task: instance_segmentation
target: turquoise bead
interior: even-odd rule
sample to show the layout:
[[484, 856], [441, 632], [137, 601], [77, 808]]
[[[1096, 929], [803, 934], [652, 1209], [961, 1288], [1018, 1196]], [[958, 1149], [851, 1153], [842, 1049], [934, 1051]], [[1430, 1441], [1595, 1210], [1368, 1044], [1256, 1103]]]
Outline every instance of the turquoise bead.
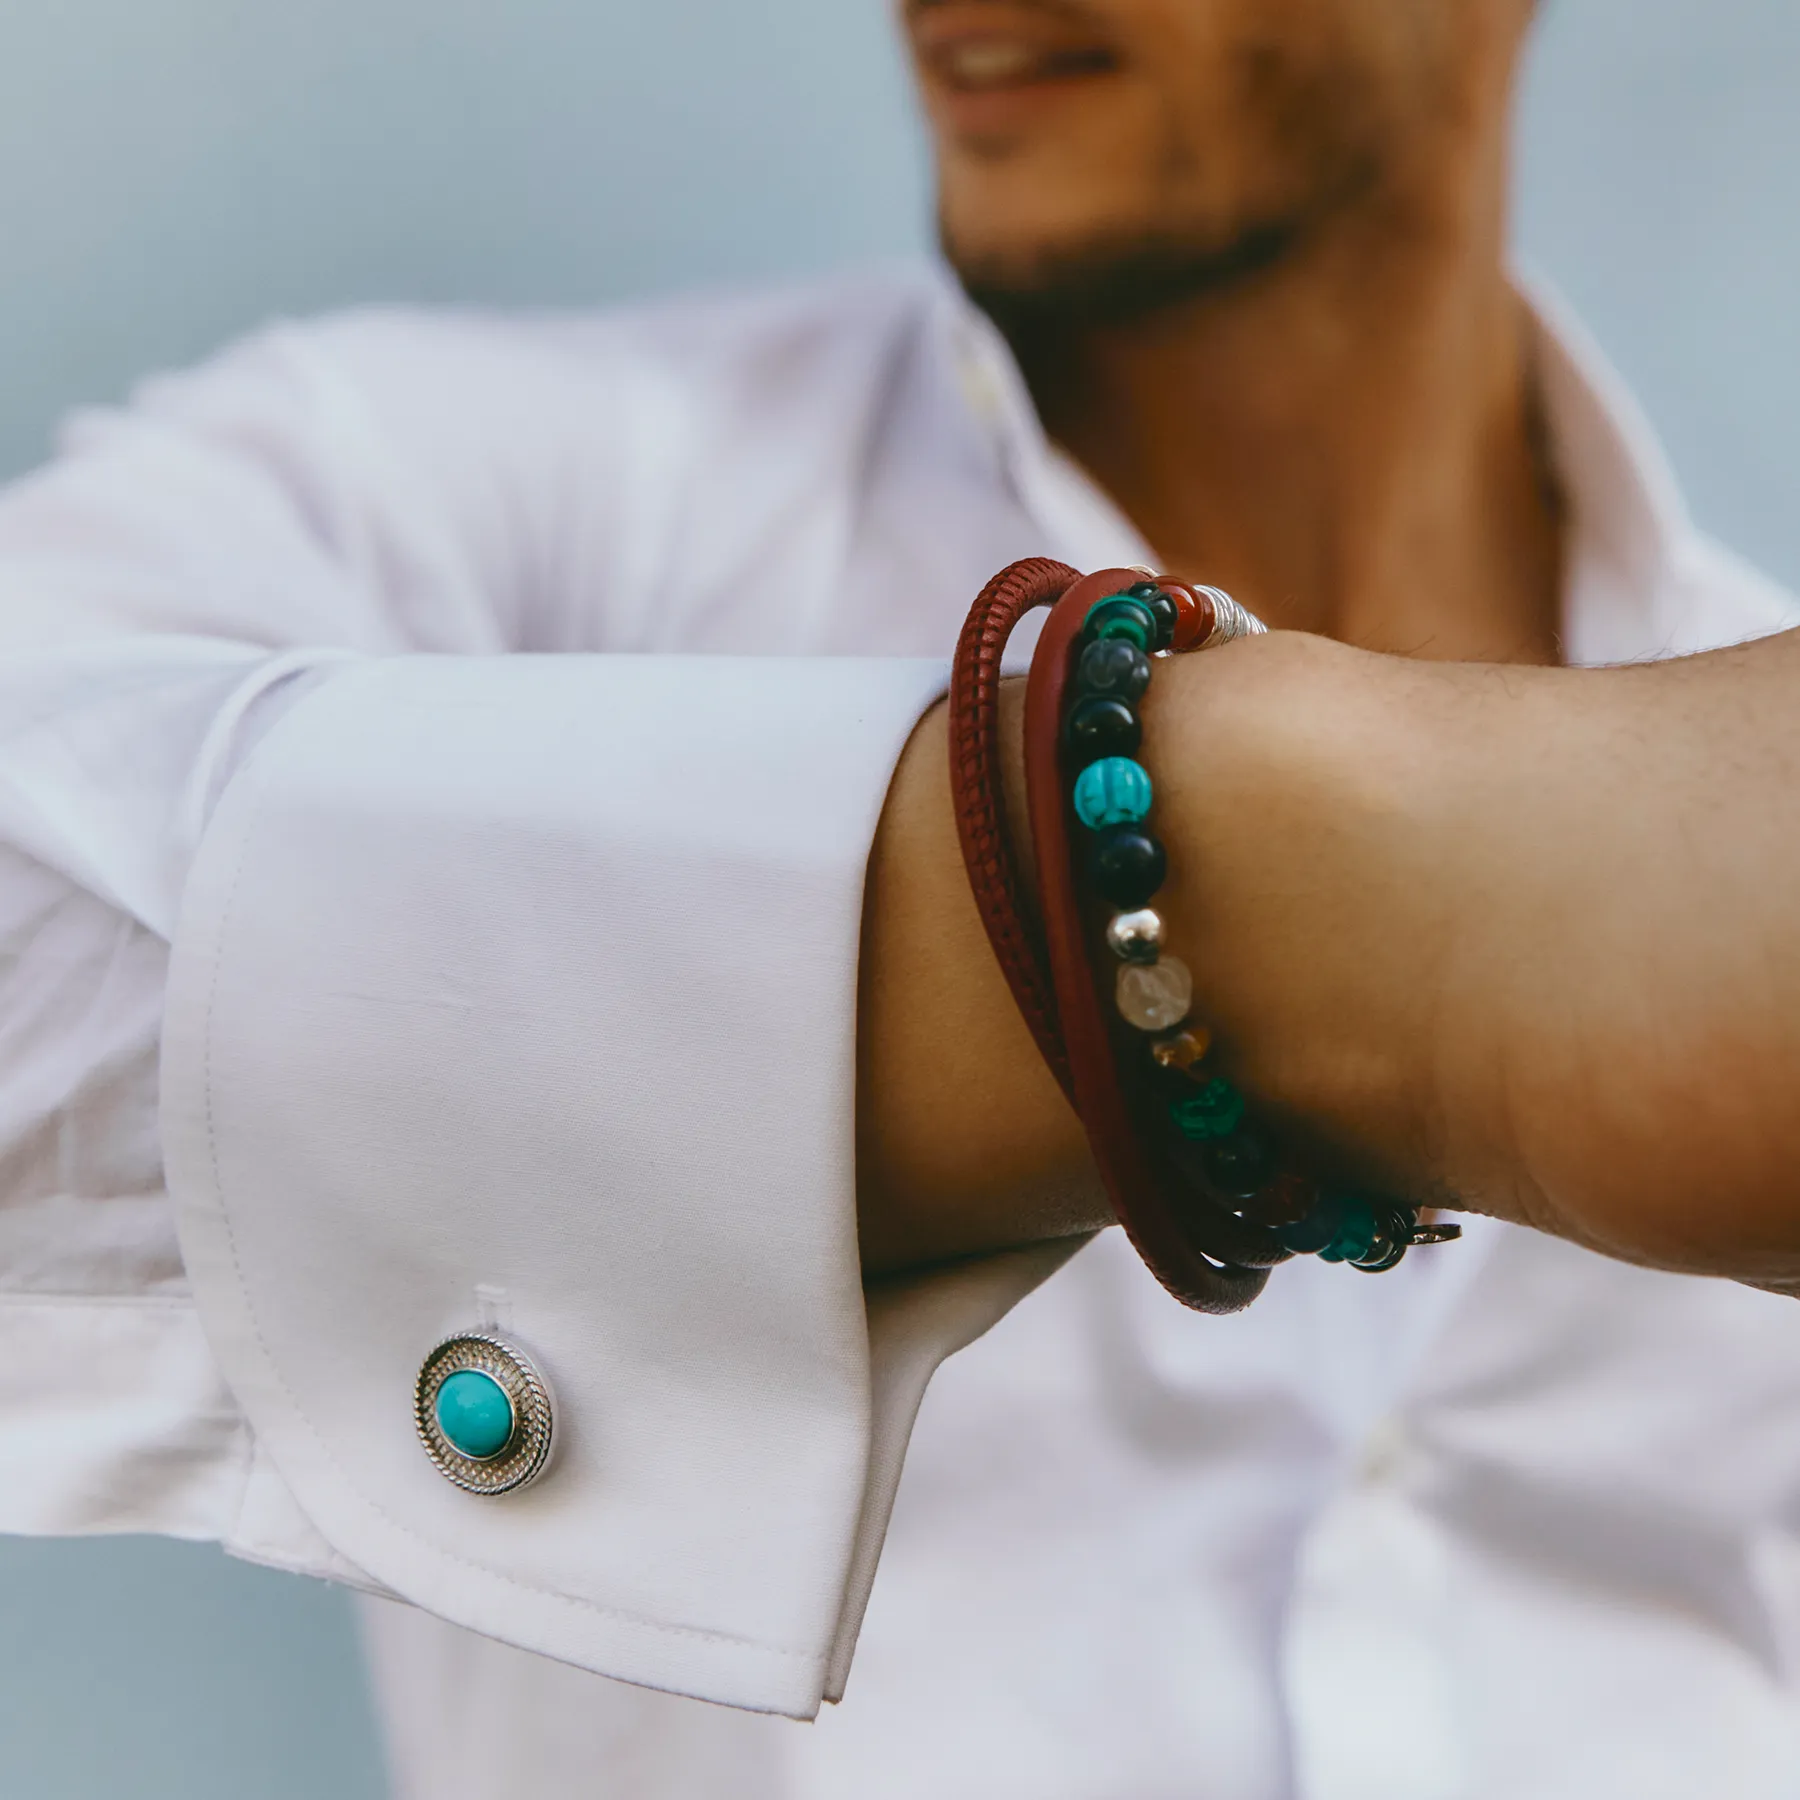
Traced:
[[1369, 1255], [1374, 1248], [1379, 1234], [1379, 1227], [1373, 1208], [1359, 1196], [1345, 1196], [1341, 1202], [1342, 1210], [1336, 1232], [1331, 1242], [1318, 1252], [1320, 1260], [1331, 1263], [1354, 1262]]
[[474, 1460], [488, 1460], [502, 1453], [514, 1437], [515, 1421], [513, 1405], [504, 1388], [492, 1376], [477, 1370], [463, 1369], [450, 1374], [439, 1387], [435, 1402], [437, 1421], [445, 1437], [458, 1452]]
[[1228, 1137], [1242, 1122], [1246, 1108], [1243, 1096], [1226, 1079], [1214, 1078], [1193, 1095], [1175, 1102], [1169, 1109], [1171, 1118], [1185, 1137], [1194, 1142], [1210, 1142]]
[[1151, 778], [1139, 763], [1128, 757], [1104, 757], [1083, 769], [1074, 783], [1073, 803], [1079, 820], [1090, 829], [1141, 822], [1149, 813], [1152, 802]]

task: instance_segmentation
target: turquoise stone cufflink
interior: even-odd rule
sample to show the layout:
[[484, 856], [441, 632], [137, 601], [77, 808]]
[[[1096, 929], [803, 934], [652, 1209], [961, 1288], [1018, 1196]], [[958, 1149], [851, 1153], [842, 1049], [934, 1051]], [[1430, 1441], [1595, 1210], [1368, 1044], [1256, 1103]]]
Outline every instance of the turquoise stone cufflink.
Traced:
[[489, 1332], [461, 1333], [441, 1341], [426, 1358], [414, 1389], [415, 1428], [428, 1455], [440, 1472], [457, 1487], [474, 1494], [495, 1495], [515, 1490], [538, 1478], [548, 1465], [553, 1441], [553, 1406], [548, 1385], [534, 1363], [515, 1345]]
[[440, 1431], [454, 1449], [471, 1460], [488, 1461], [503, 1453], [513, 1439], [516, 1415], [505, 1389], [491, 1376], [475, 1369], [458, 1369], [440, 1384], [434, 1405]]

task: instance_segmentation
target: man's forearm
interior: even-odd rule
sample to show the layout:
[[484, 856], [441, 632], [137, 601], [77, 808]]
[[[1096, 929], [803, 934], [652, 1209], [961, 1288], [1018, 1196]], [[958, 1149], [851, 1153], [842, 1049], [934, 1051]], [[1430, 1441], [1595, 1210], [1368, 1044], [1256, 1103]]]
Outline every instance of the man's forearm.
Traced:
[[[940, 704], [915, 729], [890, 790], [871, 860], [865, 914], [859, 1022], [859, 1223], [865, 1269], [877, 1272], [1094, 1228], [1110, 1217], [1087, 1158], [1082, 1128], [1039, 1056], [990, 950], [964, 874], [950, 799], [946, 707]], [[1002, 694], [1002, 719], [1012, 752], [1010, 811], [1022, 835], [1022, 684], [1009, 684]]]
[[[1778, 1281], [1800, 1271], [1800, 832], [1789, 818], [1800, 759], [1800, 639], [1793, 635], [1704, 657], [1626, 670], [1568, 671], [1415, 663], [1281, 635], [1169, 665], [1147, 712], [1146, 752], [1173, 874], [1160, 900], [1229, 1068], [1324, 1157], [1408, 1190], [1539, 1225], [1627, 1257]], [[942, 712], [920, 725], [891, 793], [872, 872], [865, 944], [862, 1091], [865, 1253], [876, 1267], [1077, 1229], [1102, 1217], [1075, 1124], [1014, 1013], [964, 886], [948, 799]]]
[[[1490, 1150], [1488, 1183], [1504, 1210], [1651, 1263], [1781, 1280], [1800, 1270], [1800, 843], [1793, 800], [1800, 759], [1800, 636], [1789, 634], [1758, 644], [1643, 668], [1537, 675], [1509, 721], [1506, 762], [1483, 766], [1480, 741], [1466, 724], [1437, 808], [1446, 813], [1464, 791], [1474, 803], [1457, 830], [1458, 860], [1486, 873], [1479, 925], [1462, 936], [1445, 982], [1445, 1020], [1484, 1012], [1504, 1050], [1505, 1124], [1488, 1131], [1513, 1173], [1508, 1182]], [[1454, 1066], [1455, 1045], [1445, 1046], [1451, 1093], [1470, 1091], [1482, 1072]]]

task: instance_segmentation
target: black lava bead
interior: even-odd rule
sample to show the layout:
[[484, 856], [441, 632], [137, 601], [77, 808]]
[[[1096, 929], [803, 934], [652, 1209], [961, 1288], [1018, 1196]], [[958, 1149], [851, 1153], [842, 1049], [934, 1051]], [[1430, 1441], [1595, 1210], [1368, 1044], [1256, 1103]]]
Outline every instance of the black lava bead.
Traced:
[[1267, 1184], [1273, 1173], [1273, 1160], [1263, 1142], [1252, 1133], [1241, 1130], [1207, 1143], [1202, 1147], [1201, 1160], [1208, 1180], [1220, 1197], [1233, 1201], [1246, 1201], [1254, 1197]]
[[1094, 696], [1079, 702], [1069, 717], [1067, 732], [1069, 745], [1080, 765], [1108, 756], [1130, 756], [1139, 748], [1142, 736], [1141, 722], [1131, 706], [1117, 698]]
[[1130, 911], [1145, 905], [1159, 890], [1166, 876], [1166, 856], [1159, 841], [1135, 825], [1118, 825], [1098, 832], [1093, 857], [1093, 880], [1101, 896], [1116, 907]]
[[1178, 615], [1174, 602], [1162, 588], [1151, 582], [1140, 582], [1127, 591], [1131, 597], [1143, 601], [1150, 609], [1156, 621], [1156, 649], [1168, 649], [1172, 644]]
[[1076, 680], [1081, 692], [1091, 695], [1102, 695], [1133, 703], [1147, 690], [1151, 674], [1151, 663], [1146, 653], [1128, 641], [1114, 639], [1091, 642], [1082, 651], [1076, 670]]

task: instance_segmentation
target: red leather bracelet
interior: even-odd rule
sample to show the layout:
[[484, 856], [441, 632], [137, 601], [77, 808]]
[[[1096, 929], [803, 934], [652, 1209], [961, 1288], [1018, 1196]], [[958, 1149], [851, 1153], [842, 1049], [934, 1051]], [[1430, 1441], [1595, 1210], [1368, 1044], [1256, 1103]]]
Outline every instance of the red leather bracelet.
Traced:
[[1043, 629], [1027, 683], [1025, 753], [1029, 811], [1044, 919], [1044, 934], [1062, 1040], [1071, 1073], [1074, 1101], [1117, 1218], [1145, 1263], [1169, 1292], [1193, 1309], [1217, 1313], [1236, 1311], [1253, 1301], [1267, 1280], [1267, 1267], [1286, 1255], [1274, 1235], [1188, 1193], [1174, 1170], [1158, 1155], [1159, 1138], [1142, 1099], [1129, 1095], [1122, 1083], [1110, 995], [1103, 995], [1088, 948], [1096, 934], [1080, 899], [1061, 746], [1065, 694], [1086, 613], [1095, 601], [1142, 579], [1141, 571], [1110, 569], [1085, 577], [1066, 589]]

